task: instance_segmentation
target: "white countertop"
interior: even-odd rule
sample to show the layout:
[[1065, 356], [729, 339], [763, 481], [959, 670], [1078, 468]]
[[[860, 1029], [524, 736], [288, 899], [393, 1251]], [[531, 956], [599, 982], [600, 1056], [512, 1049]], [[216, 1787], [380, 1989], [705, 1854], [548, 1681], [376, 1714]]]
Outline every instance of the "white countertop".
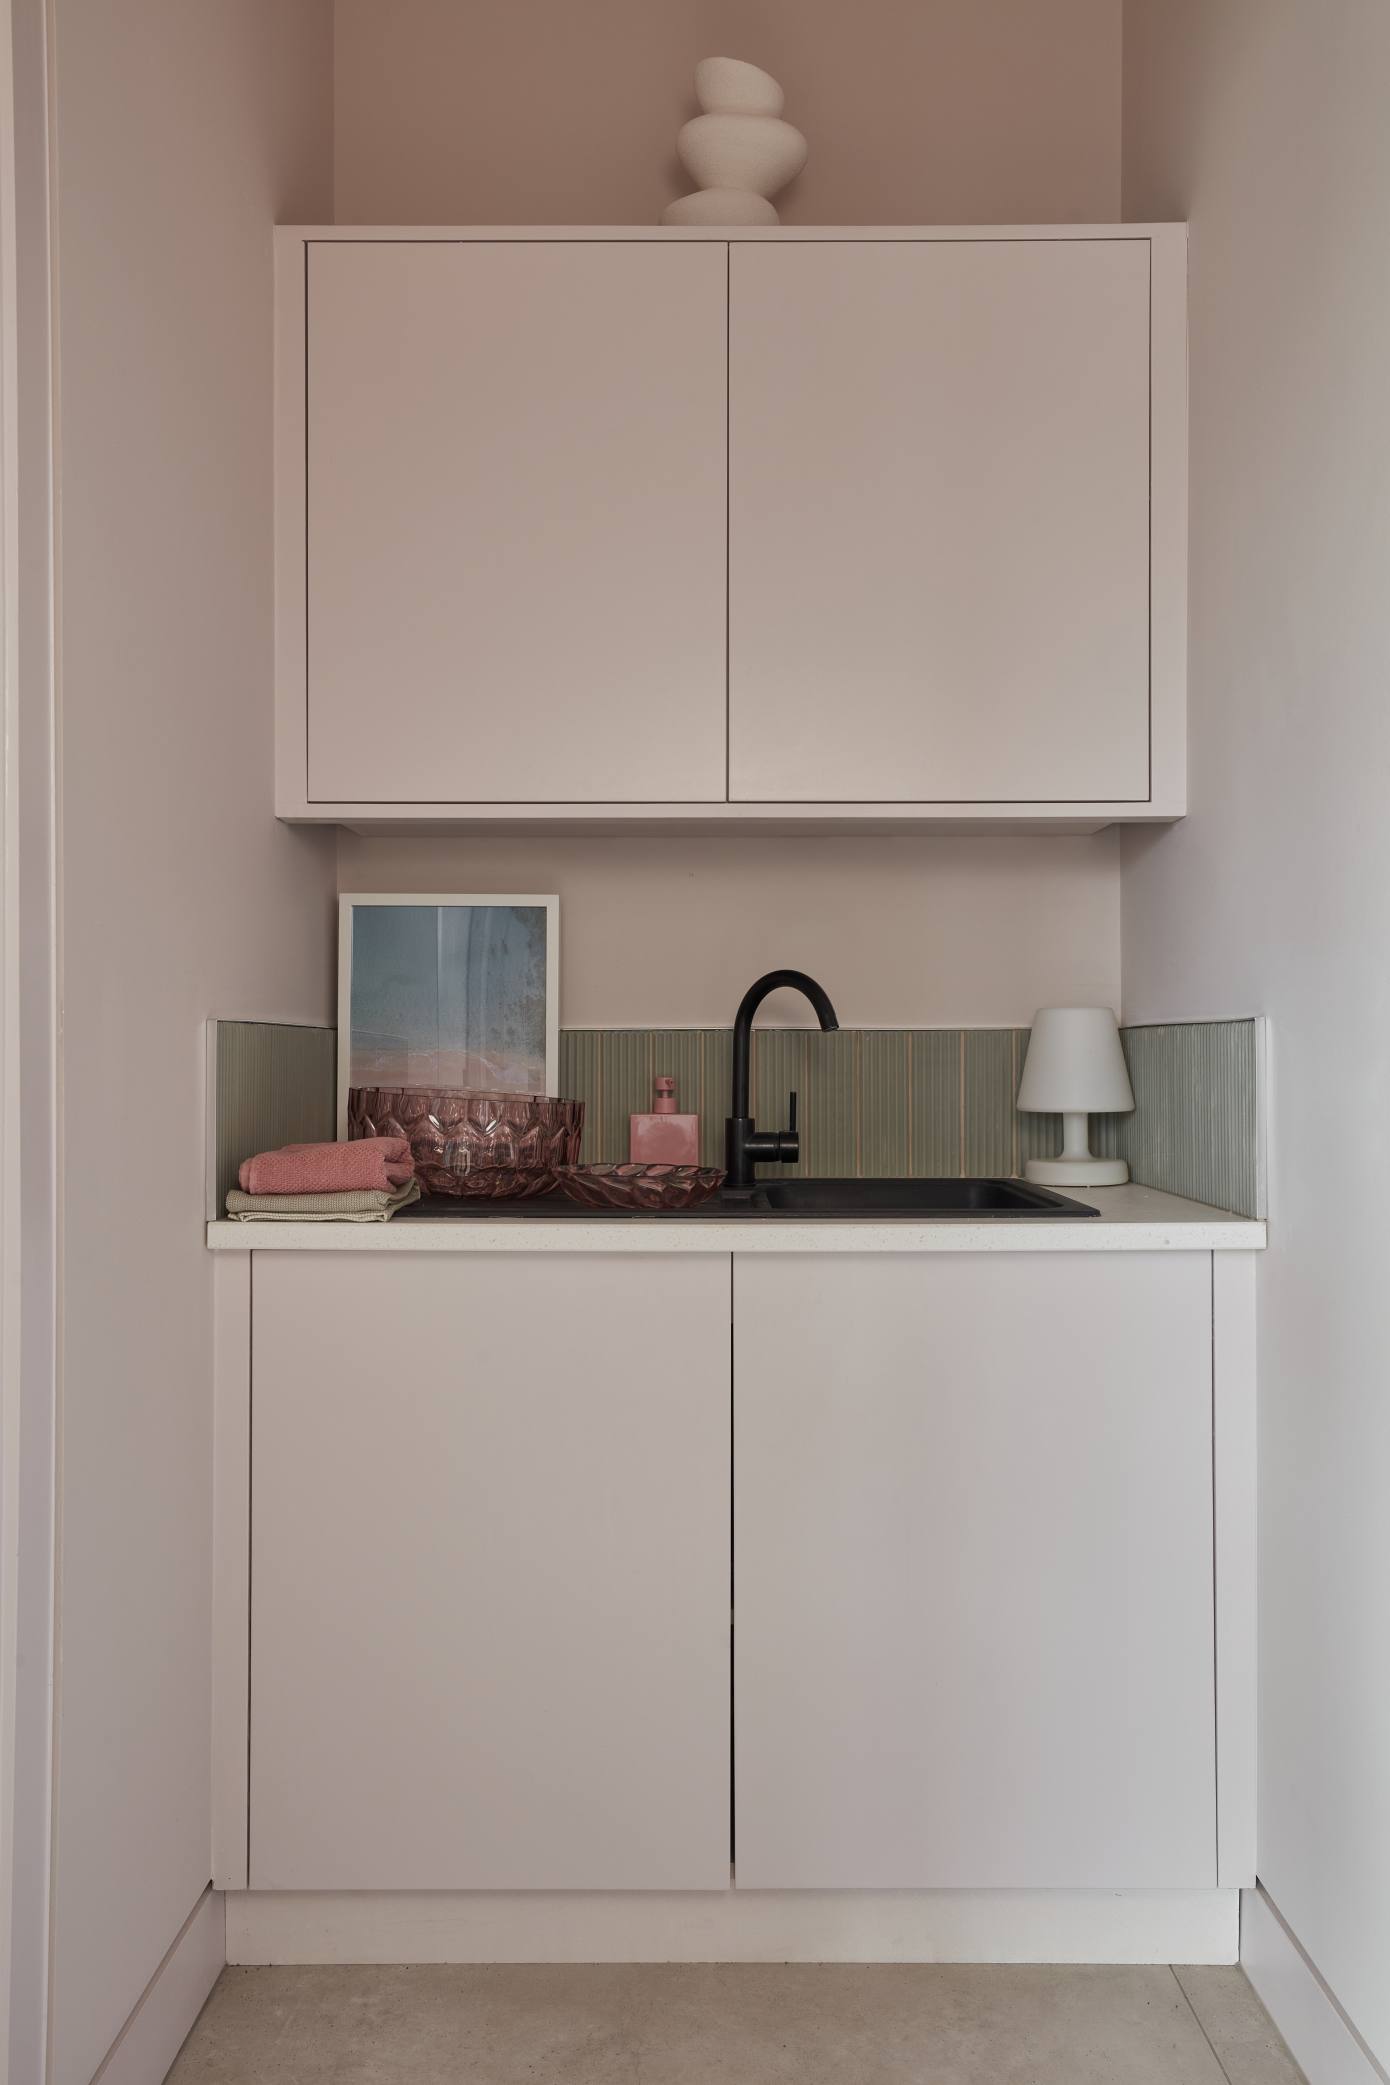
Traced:
[[735, 1253], [978, 1252], [1213, 1250], [1259, 1250], [1266, 1244], [1266, 1224], [1132, 1183], [1124, 1187], [1078, 1190], [1075, 1196], [1100, 1210], [1096, 1219], [962, 1218], [926, 1221], [911, 1215], [846, 1219], [764, 1216], [728, 1220], [672, 1216], [547, 1218], [496, 1212], [485, 1217], [397, 1219], [386, 1223], [209, 1222], [206, 1232], [213, 1250], [616, 1253], [671, 1252]]

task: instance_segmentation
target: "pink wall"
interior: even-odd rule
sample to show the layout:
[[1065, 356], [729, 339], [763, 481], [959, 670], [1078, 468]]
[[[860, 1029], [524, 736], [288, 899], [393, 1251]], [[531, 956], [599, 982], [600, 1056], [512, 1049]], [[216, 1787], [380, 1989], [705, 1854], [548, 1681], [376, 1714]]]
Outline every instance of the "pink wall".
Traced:
[[863, 224], [1113, 220], [1119, 213], [1120, 0], [756, 0], [510, 0], [336, 0], [336, 220], [343, 223], [654, 223], [667, 200], [689, 188], [672, 150], [679, 124], [694, 113], [690, 78], [697, 59], [720, 52], [747, 58], [775, 72], [787, 90], [787, 115], [810, 139], [809, 167], [780, 203], [785, 222]]
[[[843, 1024], [875, 1026], [1023, 1025], [1046, 1001], [1120, 1003], [1118, 834], [1087, 837], [997, 838], [907, 837], [549, 840], [360, 839], [343, 832], [339, 847], [339, 887], [359, 891], [557, 891], [561, 899], [561, 1020], [565, 1026], [729, 1025], [745, 987], [767, 968], [790, 965], [811, 971], [832, 995]], [[803, 1025], [813, 1018], [798, 995], [777, 995], [761, 1017], [774, 1024]]]
[[1174, 829], [1126, 836], [1123, 880], [1124, 1008], [1132, 1021], [1266, 1012], [1274, 1041], [1270, 1247], [1259, 1261], [1261, 1714], [1258, 1862], [1262, 1884], [1382, 2066], [1390, 2064], [1390, 1512], [1390, 1312], [1384, 1200], [1390, 1148], [1384, 1073], [1390, 907], [1385, 844], [1385, 780], [1390, 771], [1390, 628], [1385, 609], [1390, 553], [1390, 282], [1385, 263], [1390, 11], [1378, 0], [1320, 9], [1301, 0], [1128, 0], [1125, 19], [1125, 184], [1127, 215], [1190, 218], [1191, 428], [1190, 816]]
[[62, 1079], [59, 1663], [52, 2085], [86, 2085], [209, 1880], [211, 1265], [204, 1244], [204, 1022], [215, 1013], [322, 1019], [330, 1013], [332, 838], [279, 826], [272, 815], [271, 223], [329, 210], [331, 19], [326, 0], [254, 0], [191, 6], [184, 0], [55, 0], [60, 589], [60, 846]]

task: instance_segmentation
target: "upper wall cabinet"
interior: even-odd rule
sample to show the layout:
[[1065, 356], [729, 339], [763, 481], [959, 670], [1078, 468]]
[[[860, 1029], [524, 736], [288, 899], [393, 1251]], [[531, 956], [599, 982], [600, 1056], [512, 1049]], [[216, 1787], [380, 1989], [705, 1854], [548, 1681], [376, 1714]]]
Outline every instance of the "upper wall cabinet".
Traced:
[[428, 819], [462, 828], [531, 822], [594, 830], [658, 821], [692, 829], [993, 825], [1094, 828], [1116, 820], [1173, 818], [1185, 809], [1186, 492], [1185, 233], [1181, 226], [1019, 230], [438, 232], [284, 231], [278, 234], [277, 808], [282, 816], [378, 828]]

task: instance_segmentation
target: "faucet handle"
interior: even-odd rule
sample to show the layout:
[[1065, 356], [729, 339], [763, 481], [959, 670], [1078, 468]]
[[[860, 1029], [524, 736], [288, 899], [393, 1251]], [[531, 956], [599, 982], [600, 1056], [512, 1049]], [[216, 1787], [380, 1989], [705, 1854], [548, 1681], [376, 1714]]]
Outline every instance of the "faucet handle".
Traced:
[[788, 1102], [788, 1128], [776, 1133], [774, 1140], [776, 1160], [782, 1164], [793, 1164], [799, 1160], [800, 1150], [797, 1123], [797, 1092], [791, 1089]]

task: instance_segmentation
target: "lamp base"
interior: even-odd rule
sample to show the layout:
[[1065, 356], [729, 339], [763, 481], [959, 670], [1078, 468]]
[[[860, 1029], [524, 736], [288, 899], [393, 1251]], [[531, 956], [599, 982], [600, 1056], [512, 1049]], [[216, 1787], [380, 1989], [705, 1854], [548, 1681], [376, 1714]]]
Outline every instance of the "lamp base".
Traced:
[[1026, 1179], [1039, 1184], [1057, 1187], [1122, 1185], [1129, 1181], [1127, 1161], [1088, 1156], [1082, 1158], [1030, 1159], [1026, 1161], [1024, 1173]]

